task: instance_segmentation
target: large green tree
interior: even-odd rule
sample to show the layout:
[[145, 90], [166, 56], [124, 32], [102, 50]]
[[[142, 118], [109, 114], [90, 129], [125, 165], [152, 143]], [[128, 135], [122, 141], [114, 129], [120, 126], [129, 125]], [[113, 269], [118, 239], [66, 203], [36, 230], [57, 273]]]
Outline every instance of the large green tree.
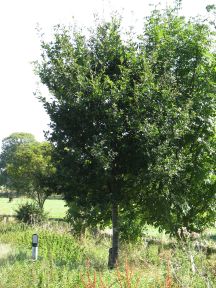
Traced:
[[154, 85], [154, 98], [158, 103], [156, 117], [152, 115], [160, 135], [157, 150], [157, 156], [154, 163], [149, 170], [150, 184], [143, 200], [143, 206], [152, 206], [150, 220], [175, 235], [180, 227], [184, 226], [189, 230], [201, 230], [213, 221], [215, 217], [215, 203], [216, 183], [215, 179], [216, 163], [215, 119], [216, 99], [215, 95], [216, 69], [215, 33], [210, 26], [200, 20], [188, 21], [169, 12], [164, 15], [158, 11], [154, 11], [145, 28], [144, 36], [141, 41], [142, 48], [146, 54], [151, 67]]
[[[181, 179], [199, 178], [199, 168], [193, 175], [193, 170], [197, 162], [193, 163], [193, 159], [205, 159], [206, 165], [200, 165], [202, 185], [213, 171], [210, 163], [214, 125], [214, 110], [215, 100], [213, 92], [215, 80], [215, 55], [211, 45], [212, 35], [207, 25], [198, 22], [187, 21], [174, 12], [169, 10], [164, 13], [154, 11], [150, 17], [146, 19], [143, 34], [134, 40], [132, 34], [122, 37], [120, 21], [114, 18], [108, 23], [102, 23], [87, 37], [79, 31], [71, 31], [57, 26], [53, 42], [48, 43], [42, 42], [43, 53], [41, 62], [35, 65], [41, 80], [49, 89], [52, 95], [50, 100], [40, 98], [51, 120], [51, 131], [49, 137], [56, 147], [59, 180], [66, 199], [87, 210], [87, 215], [97, 223], [107, 221], [109, 213], [112, 211], [113, 238], [109, 264], [111, 268], [115, 266], [118, 254], [119, 228], [123, 227], [120, 214], [128, 215], [130, 222], [139, 215], [139, 219], [163, 225], [159, 220], [164, 213], [164, 208], [175, 210], [176, 199], [181, 193]], [[199, 190], [183, 190], [184, 199], [199, 198]], [[207, 199], [215, 194], [207, 188], [203, 194]], [[165, 207], [163, 199], [175, 204]], [[204, 144], [204, 153], [199, 144], [200, 140]], [[185, 185], [192, 181], [186, 180]], [[176, 181], [174, 175], [178, 175]], [[197, 188], [201, 189], [201, 184]]]

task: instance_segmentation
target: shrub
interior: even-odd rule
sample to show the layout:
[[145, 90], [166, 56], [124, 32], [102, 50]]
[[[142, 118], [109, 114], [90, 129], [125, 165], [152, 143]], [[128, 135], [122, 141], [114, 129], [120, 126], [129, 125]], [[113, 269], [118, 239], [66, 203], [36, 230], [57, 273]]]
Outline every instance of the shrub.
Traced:
[[39, 206], [34, 203], [30, 203], [28, 202], [24, 204], [21, 204], [17, 210], [15, 211], [16, 213], [17, 219], [22, 222], [29, 224], [35, 224], [40, 223], [46, 220], [47, 219], [47, 215]]

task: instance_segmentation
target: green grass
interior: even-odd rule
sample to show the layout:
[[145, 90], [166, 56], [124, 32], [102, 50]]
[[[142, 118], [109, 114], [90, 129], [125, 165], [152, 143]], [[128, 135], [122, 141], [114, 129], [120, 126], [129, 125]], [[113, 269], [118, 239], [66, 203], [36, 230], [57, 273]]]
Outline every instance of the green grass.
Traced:
[[[49, 217], [54, 218], [64, 218], [65, 214], [66, 214], [67, 208], [65, 205], [65, 201], [63, 200], [51, 199], [47, 199], [44, 206], [45, 212], [48, 212]], [[31, 200], [24, 198], [14, 198], [13, 201], [9, 202], [8, 198], [0, 198], [0, 215], [15, 215], [15, 211], [19, 206], [19, 205]]]
[[50, 217], [57, 218], [64, 218], [66, 213], [68, 209], [65, 205], [66, 204], [64, 200], [49, 199], [47, 200], [46, 201], [44, 207], [45, 211], [49, 213]]
[[[184, 287], [193, 288], [216, 287], [216, 265], [215, 254], [207, 255], [205, 251], [194, 249], [192, 242], [183, 243], [179, 243], [161, 234], [154, 228], [148, 227], [144, 241], [136, 244], [130, 244], [122, 243], [120, 247], [120, 254], [118, 268], [111, 271], [107, 269], [107, 264], [108, 250], [111, 244], [110, 238], [106, 238], [99, 236], [94, 238], [89, 232], [80, 239], [75, 238], [70, 232], [70, 227], [65, 222], [60, 223], [49, 223], [38, 226], [28, 226], [23, 224], [13, 223], [4, 224], [0, 222], [0, 247], [7, 248], [7, 253], [0, 253], [0, 288], [74, 288], [118, 288], [122, 287], [127, 288], [171, 288]], [[31, 238], [33, 233], [38, 233], [39, 237], [39, 259], [35, 263], [31, 259]], [[211, 239], [211, 245], [215, 245], [214, 237], [215, 233], [215, 229], [206, 233], [201, 241], [206, 244]], [[147, 245], [147, 238], [156, 239], [162, 243]], [[193, 258], [196, 269], [195, 274], [192, 270], [191, 257]]]

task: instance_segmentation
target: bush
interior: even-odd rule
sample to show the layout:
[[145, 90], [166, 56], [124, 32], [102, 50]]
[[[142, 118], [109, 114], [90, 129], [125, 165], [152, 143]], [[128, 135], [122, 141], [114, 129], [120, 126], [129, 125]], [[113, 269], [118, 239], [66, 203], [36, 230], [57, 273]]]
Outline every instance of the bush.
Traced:
[[47, 219], [47, 215], [39, 206], [34, 203], [24, 203], [26, 204], [21, 204], [17, 210], [15, 211], [17, 216], [17, 219], [22, 222], [29, 224], [35, 224], [40, 223], [46, 220]]

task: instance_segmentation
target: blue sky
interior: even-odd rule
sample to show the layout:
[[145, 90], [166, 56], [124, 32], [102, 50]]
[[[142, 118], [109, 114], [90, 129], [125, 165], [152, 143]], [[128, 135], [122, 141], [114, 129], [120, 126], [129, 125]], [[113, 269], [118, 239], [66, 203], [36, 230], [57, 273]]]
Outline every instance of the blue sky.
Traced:
[[[93, 14], [96, 13], [105, 18], [109, 17], [111, 11], [116, 10], [120, 12], [123, 16], [124, 21], [129, 25], [140, 25], [142, 18], [149, 14], [150, 9], [148, 5], [158, 3], [158, 0], [135, 0], [131, 1], [123, 0], [66, 0], [2, 0], [0, 3], [0, 33], [1, 37], [0, 54], [1, 59], [0, 72], [1, 79], [0, 100], [0, 146], [2, 139], [14, 132], [29, 132], [35, 135], [39, 141], [44, 140], [43, 131], [48, 129], [49, 118], [38, 101], [33, 94], [37, 87], [38, 80], [34, 74], [31, 62], [38, 59], [40, 55], [40, 43], [35, 29], [38, 23], [43, 30], [49, 35], [53, 25], [60, 23], [68, 24], [73, 23], [73, 16], [79, 25], [91, 26], [93, 22]], [[182, 0], [183, 9], [182, 12], [185, 16], [192, 16], [205, 13], [205, 8], [207, 4], [216, 4], [216, 0]], [[173, 3], [173, 0], [160, 0], [161, 4], [165, 6]], [[49, 92], [41, 86], [41, 91], [45, 96]]]

